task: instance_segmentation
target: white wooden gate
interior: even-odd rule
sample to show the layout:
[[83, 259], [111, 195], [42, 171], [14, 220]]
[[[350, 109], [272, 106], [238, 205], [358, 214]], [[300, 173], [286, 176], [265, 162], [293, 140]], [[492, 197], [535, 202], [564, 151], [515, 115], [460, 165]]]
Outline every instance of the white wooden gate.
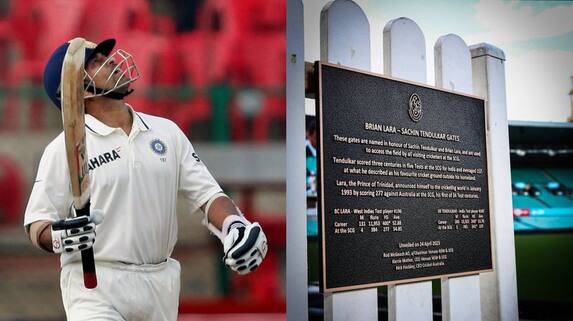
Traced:
[[[434, 46], [435, 86], [464, 93], [474, 94], [486, 98], [486, 126], [487, 130], [490, 212], [492, 222], [493, 272], [461, 277], [441, 279], [442, 307], [442, 319], [448, 321], [469, 320], [518, 320], [516, 275], [512, 217], [508, 130], [505, 93], [504, 52], [486, 43], [468, 47], [462, 38], [452, 33], [439, 38]], [[300, 321], [308, 319], [306, 245], [304, 175], [304, 49], [303, 7], [301, 0], [288, 0], [287, 7], [287, 216], [287, 320]], [[382, 32], [384, 75], [427, 84], [425, 39], [422, 31], [415, 22], [407, 18], [398, 18], [388, 22], [383, 31], [371, 30], [367, 17], [360, 7], [351, 0], [334, 0], [323, 7], [320, 17], [320, 60], [370, 71], [370, 33]], [[432, 289], [430, 281], [388, 286], [389, 321], [432, 320]], [[377, 321], [377, 289], [368, 289], [325, 295], [324, 310], [325, 320], [346, 321]]]

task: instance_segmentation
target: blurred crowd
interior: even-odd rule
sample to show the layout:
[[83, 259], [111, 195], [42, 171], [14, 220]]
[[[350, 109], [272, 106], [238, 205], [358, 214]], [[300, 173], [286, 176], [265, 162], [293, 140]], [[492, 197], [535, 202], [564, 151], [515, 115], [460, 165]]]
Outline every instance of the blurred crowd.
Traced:
[[[66, 0], [3, 0], [0, 6], [0, 84], [2, 101], [0, 130], [30, 129], [35, 130], [57, 123], [46, 119], [52, 112], [42, 91], [41, 82], [44, 64], [54, 48], [74, 37], [79, 36], [97, 42], [109, 38], [117, 38], [119, 47], [133, 55], [142, 76], [134, 85], [135, 93], [127, 100], [139, 111], [171, 118], [195, 140], [223, 141], [265, 141], [284, 138], [285, 103], [284, 98], [285, 70], [285, 0], [203, 0], [199, 1], [95, 0], [72, 1]], [[272, 130], [274, 122], [282, 124], [276, 132]]]
[[[285, 97], [286, 15], [286, 0], [0, 0], [0, 298], [0, 320], [59, 320], [63, 312], [59, 296], [57, 258], [35, 250], [25, 238], [20, 224], [42, 150], [62, 129], [60, 113], [44, 93], [42, 82], [44, 65], [54, 48], [75, 37], [82, 37], [96, 43], [111, 37], [117, 39], [117, 47], [132, 54], [142, 77], [133, 84], [134, 93], [125, 98], [137, 111], [173, 119], [195, 144], [206, 145], [217, 152], [217, 145], [240, 156], [250, 152], [242, 145], [274, 155], [279, 152], [285, 137], [286, 123]], [[179, 242], [173, 255], [183, 263], [181, 312], [211, 313], [226, 305], [228, 312], [255, 311], [280, 312], [284, 307], [284, 287], [280, 275], [284, 274], [284, 182], [266, 182], [264, 177], [258, 181], [222, 182], [224, 188], [235, 196], [244, 212], [260, 216], [274, 249], [258, 273], [258, 285], [253, 278], [236, 279], [221, 265], [218, 245], [201, 226], [199, 215], [181, 220]], [[211, 168], [216, 173], [225, 172]]]

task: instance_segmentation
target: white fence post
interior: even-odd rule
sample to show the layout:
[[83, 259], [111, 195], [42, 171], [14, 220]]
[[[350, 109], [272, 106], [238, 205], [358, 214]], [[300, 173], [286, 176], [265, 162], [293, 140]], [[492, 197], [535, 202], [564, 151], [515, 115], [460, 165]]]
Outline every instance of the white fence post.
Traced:
[[[383, 37], [383, 46], [384, 74], [403, 79], [426, 83], [426, 56], [424, 35], [415, 22], [407, 18], [399, 18], [388, 22], [384, 28]], [[430, 281], [388, 286], [388, 315], [390, 321], [432, 321], [432, 285]]]
[[[337, 0], [328, 3], [321, 12], [320, 25], [321, 60], [365, 70], [370, 70], [370, 32], [369, 23], [364, 13], [357, 4], [349, 0]], [[370, 321], [378, 319], [377, 308], [377, 288], [329, 294], [325, 294], [324, 303], [324, 320], [331, 321]]]
[[482, 317], [483, 321], [505, 320], [518, 320], [517, 291], [514, 238], [512, 211], [509, 147], [504, 61], [505, 57], [503, 51], [489, 44], [479, 44], [470, 47], [472, 60], [474, 94], [487, 98], [486, 119], [486, 124], [489, 131], [488, 142], [488, 163], [490, 186], [490, 218], [493, 224], [492, 239], [494, 272], [484, 273], [480, 276]]
[[410, 19], [403, 17], [389, 21], [385, 26], [383, 32], [383, 60], [384, 74], [403, 79], [423, 83], [427, 83], [426, 72], [426, 62], [425, 39], [423, 33], [416, 23]]
[[302, 0], [288, 0], [287, 5], [287, 49], [286, 66], [287, 76], [286, 91], [287, 113], [286, 154], [287, 162], [286, 175], [287, 179], [286, 186], [286, 212], [287, 216], [286, 239], [286, 278], [287, 320], [292, 321], [308, 321], [308, 282], [306, 224], [306, 208], [305, 177], [305, 157], [304, 152], [305, 148], [304, 73], [304, 38], [303, 7]]
[[367, 18], [362, 10], [357, 4], [350, 0], [337, 0], [329, 2], [325, 5], [321, 12], [320, 23], [320, 44], [321, 60], [333, 63], [365, 70], [370, 70], [370, 27]]
[[[452, 34], [448, 34], [439, 38], [434, 47], [434, 58], [436, 86], [442, 88], [469, 94], [473, 94], [471, 57], [469, 49], [463, 39], [456, 35]], [[468, 276], [452, 278], [441, 278], [442, 318], [443, 321], [455, 321], [459, 320], [470, 321], [477, 321], [481, 320], [480, 302], [480, 279], [479, 275]]]

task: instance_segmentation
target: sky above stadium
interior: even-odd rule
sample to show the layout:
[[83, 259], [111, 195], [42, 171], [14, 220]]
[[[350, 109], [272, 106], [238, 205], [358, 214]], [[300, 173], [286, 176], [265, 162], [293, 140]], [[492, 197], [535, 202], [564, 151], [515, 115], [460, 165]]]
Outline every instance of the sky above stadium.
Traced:
[[[468, 45], [484, 42], [492, 44], [502, 49], [506, 56], [506, 73], [508, 116], [510, 120], [565, 121], [571, 112], [569, 92], [572, 88], [573, 64], [573, 1], [460, 0], [409, 0], [405, 1], [385, 0], [356, 0], [366, 14], [370, 22], [372, 59], [371, 64], [373, 71], [381, 73], [383, 69], [382, 62], [382, 31], [386, 22], [399, 17], [407, 17], [415, 21], [424, 33], [426, 42], [428, 83], [434, 84], [433, 51], [434, 44], [440, 36], [450, 33], [455, 33], [462, 37]], [[311, 61], [319, 58], [319, 24], [320, 10], [328, 1], [305, 0], [305, 60]]]

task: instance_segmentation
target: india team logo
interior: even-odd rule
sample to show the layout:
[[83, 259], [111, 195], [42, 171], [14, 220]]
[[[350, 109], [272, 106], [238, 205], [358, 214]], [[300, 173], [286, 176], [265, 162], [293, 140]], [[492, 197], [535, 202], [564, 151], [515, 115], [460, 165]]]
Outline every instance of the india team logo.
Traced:
[[167, 148], [164, 142], [163, 142], [159, 139], [155, 139], [151, 141], [150, 145], [152, 150], [156, 153], [160, 155], [164, 155], [166, 153], [167, 149]]

